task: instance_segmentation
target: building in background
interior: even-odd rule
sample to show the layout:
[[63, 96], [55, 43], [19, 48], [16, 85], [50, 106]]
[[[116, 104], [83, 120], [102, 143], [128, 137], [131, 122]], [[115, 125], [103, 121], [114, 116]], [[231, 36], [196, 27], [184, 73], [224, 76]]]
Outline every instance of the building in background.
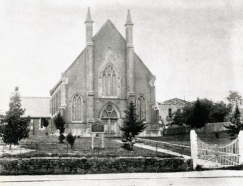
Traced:
[[120, 136], [121, 134], [119, 127], [122, 123], [125, 116], [124, 112], [131, 101], [136, 105], [137, 114], [139, 119], [143, 119], [149, 125], [152, 123], [156, 123], [158, 111], [155, 95], [155, 76], [153, 75], [134, 51], [133, 38], [133, 24], [129, 10], [125, 26], [126, 39], [124, 38], [109, 19], [105, 23], [97, 33], [93, 37], [93, 22], [91, 18], [90, 10], [89, 9], [85, 23], [86, 27], [86, 47], [77, 58], [62, 75], [61, 80], [50, 90], [51, 100], [51, 113], [53, 118], [59, 111], [63, 115], [67, 123], [67, 127], [74, 135], [85, 136], [90, 136], [90, 125], [99, 119], [101, 119], [105, 126], [105, 134], [108, 136]]
[[167, 100], [161, 103], [158, 103], [159, 111], [159, 113], [162, 123], [165, 125], [169, 124], [171, 122], [169, 122], [172, 117], [172, 114], [177, 111], [181, 111], [182, 112], [183, 107], [188, 104], [190, 104], [190, 102], [176, 98], [172, 98], [174, 99]]
[[[51, 120], [50, 107], [50, 97], [21, 97], [21, 100], [22, 108], [26, 110], [25, 111], [24, 115], [21, 117], [30, 117], [31, 120], [30, 125], [30, 135], [35, 135], [35, 136], [39, 135], [43, 136], [46, 135], [46, 132], [51, 133], [49, 132], [53, 132], [54, 128]], [[42, 124], [41, 120], [42, 118], [47, 119], [49, 122], [49, 124], [47, 128], [45, 128]]]

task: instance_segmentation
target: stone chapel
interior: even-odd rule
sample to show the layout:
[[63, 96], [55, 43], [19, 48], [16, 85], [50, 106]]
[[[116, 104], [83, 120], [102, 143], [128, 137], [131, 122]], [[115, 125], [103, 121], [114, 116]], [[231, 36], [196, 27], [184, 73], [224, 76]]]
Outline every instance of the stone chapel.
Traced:
[[120, 33], [109, 19], [105, 23], [97, 33], [93, 37], [93, 23], [91, 16], [90, 9], [88, 9], [87, 17], [85, 22], [86, 32], [86, 47], [76, 59], [62, 75], [59, 81], [50, 91], [51, 99], [51, 112], [52, 118], [59, 112], [63, 115], [67, 123], [67, 127], [74, 135], [85, 136], [90, 136], [90, 127], [93, 122], [100, 120], [104, 123], [105, 135], [110, 136], [120, 136], [121, 134], [119, 127], [122, 123], [125, 116], [124, 112], [131, 101], [135, 103], [136, 107], [136, 111], [139, 119], [144, 119], [148, 126], [143, 135], [146, 135], [151, 128], [150, 126], [157, 122], [158, 115], [158, 111], [155, 94], [155, 76], [153, 75], [134, 51], [133, 38], [133, 23], [128, 9], [127, 19], [125, 25], [125, 39]]

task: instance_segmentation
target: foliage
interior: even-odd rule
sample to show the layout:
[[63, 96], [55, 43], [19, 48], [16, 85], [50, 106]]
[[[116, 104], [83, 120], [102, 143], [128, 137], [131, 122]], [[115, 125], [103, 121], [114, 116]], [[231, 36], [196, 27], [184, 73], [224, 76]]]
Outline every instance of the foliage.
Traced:
[[66, 136], [67, 143], [68, 142], [70, 145], [72, 149], [74, 144], [75, 143], [76, 137], [77, 136], [73, 136], [71, 132]]
[[216, 122], [223, 122], [227, 120], [227, 117], [230, 112], [230, 108], [222, 101], [220, 102], [214, 103], [214, 104], [211, 111], [209, 117], [209, 121], [207, 121], [211, 123]]
[[174, 114], [173, 121], [173, 123], [178, 124], [180, 124], [184, 123], [188, 125], [190, 125], [194, 128], [199, 128], [203, 127], [206, 123], [220, 122], [224, 122], [228, 118], [226, 118], [230, 111], [230, 109], [223, 101], [215, 103], [207, 99], [197, 99], [197, 101], [192, 104], [189, 104], [183, 107], [183, 112], [181, 113], [178, 112]]
[[6, 112], [6, 115], [4, 119], [4, 123], [6, 123], [3, 128], [3, 142], [10, 145], [10, 150], [12, 144], [17, 145], [19, 145], [18, 144], [20, 140], [28, 137], [29, 130], [28, 128], [30, 120], [30, 118], [21, 118], [22, 115], [24, 115], [25, 110], [21, 108], [21, 101], [20, 96], [18, 92], [18, 88], [16, 88], [14, 93], [12, 97], [11, 95], [9, 106], [9, 111]]
[[48, 120], [45, 118], [41, 118], [41, 122], [44, 127], [47, 128], [49, 124]]
[[41, 122], [42, 124], [46, 129], [46, 134], [48, 137], [48, 133], [47, 128], [49, 124], [49, 121], [45, 118], [41, 118]]
[[189, 115], [186, 119], [186, 124], [191, 125], [192, 128], [200, 128], [204, 126], [209, 120], [209, 118], [210, 112], [213, 106], [213, 102], [206, 99], [202, 99], [202, 100], [197, 99], [197, 100], [193, 105], [191, 112], [190, 111]]
[[237, 101], [235, 100], [241, 101], [242, 100], [242, 96], [236, 91], [231, 91], [230, 90], [229, 95], [226, 99], [231, 103], [235, 103]]
[[142, 121], [144, 120], [138, 121], [138, 117], [136, 114], [136, 109], [134, 103], [131, 101], [126, 111], [125, 110], [126, 117], [125, 117], [123, 125], [119, 127], [122, 132], [123, 132], [124, 138], [123, 140], [129, 143], [132, 148], [134, 142], [135, 136], [139, 134], [139, 133], [144, 131], [146, 127], [145, 123]]
[[62, 116], [61, 115], [59, 111], [58, 113], [54, 118], [54, 123], [57, 130], [58, 128], [60, 136], [58, 138], [61, 144], [62, 142], [63, 144], [63, 140], [65, 139], [65, 136], [63, 134], [65, 130], [65, 126], [66, 122]]
[[126, 157], [124, 158], [120, 157], [116, 158], [106, 158], [108, 157], [100, 158], [94, 158], [92, 157], [88, 158], [85, 157], [81, 158], [63, 158], [58, 160], [50, 158], [43, 158], [12, 160], [7, 159], [3, 161], [0, 161], [1, 170], [1, 174], [14, 175], [21, 175], [28, 174], [26, 175], [35, 174], [33, 175], [40, 174], [79, 174], [116, 173], [121, 173], [144, 172], [168, 172], [185, 171], [192, 170], [192, 161], [190, 160], [185, 161], [183, 158], [152, 158], [136, 157], [130, 158]]
[[241, 116], [240, 111], [238, 106], [237, 104], [234, 112], [233, 115], [230, 120], [231, 124], [227, 126], [224, 127], [228, 129], [227, 131], [228, 135], [229, 133], [230, 139], [235, 139], [239, 133], [240, 130], [243, 130], [243, 125], [240, 120], [240, 114]]
[[183, 121], [184, 122], [182, 113], [180, 109], [179, 108], [176, 112], [172, 113], [172, 119], [171, 124], [175, 124], [180, 126], [183, 125]]

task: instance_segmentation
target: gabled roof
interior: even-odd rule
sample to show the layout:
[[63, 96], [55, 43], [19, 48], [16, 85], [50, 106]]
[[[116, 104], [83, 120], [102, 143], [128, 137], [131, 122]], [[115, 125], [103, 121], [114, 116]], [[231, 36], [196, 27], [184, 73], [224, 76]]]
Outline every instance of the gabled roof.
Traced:
[[21, 100], [22, 108], [25, 109], [25, 114], [21, 117], [28, 117], [26, 116], [35, 117], [39, 117], [37, 118], [44, 117], [51, 117], [50, 110], [50, 98], [48, 97], [21, 97]]
[[112, 23], [110, 19], [108, 19], [102, 26], [98, 31], [93, 37], [93, 41], [94, 40], [101, 34], [99, 33], [102, 33], [104, 29], [104, 32], [109, 31], [107, 30], [111, 28], [115, 30], [120, 34], [121, 38], [123, 38], [125, 42], [125, 39], [117, 29], [113, 23]]
[[161, 103], [157, 103], [160, 105], [183, 105], [190, 104], [190, 102], [180, 99], [176, 98], [172, 98], [174, 99], [170, 99], [165, 101]]
[[[113, 23], [112, 23], [110, 19], [108, 19], [102, 26], [98, 31], [93, 37], [93, 41], [95, 42], [95, 41], [99, 36], [102, 32], [106, 32], [110, 29], [114, 29], [121, 37], [125, 42], [126, 42], [125, 38], [122, 35], [117, 29]], [[76, 63], [81, 56], [85, 54], [85, 52], [86, 46], [84, 49], [78, 56], [65, 71], [63, 74], [64, 77], [65, 75], [70, 68]], [[135, 52], [134, 51], [135, 57], [139, 58], [138, 59], [140, 63], [141, 62], [146, 68], [152, 76], [153, 76], [153, 75], [146, 65], [143, 62]], [[57, 84], [50, 90], [50, 94], [54, 93], [53, 92], [58, 86], [61, 81], [60, 79]], [[86, 62], [84, 61], [83, 61], [81, 62]]]

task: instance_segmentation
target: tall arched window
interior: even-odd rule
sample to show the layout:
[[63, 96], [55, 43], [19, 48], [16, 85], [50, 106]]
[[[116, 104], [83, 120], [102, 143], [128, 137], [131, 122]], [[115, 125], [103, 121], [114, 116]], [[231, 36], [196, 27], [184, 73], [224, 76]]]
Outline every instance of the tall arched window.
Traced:
[[117, 86], [116, 80], [117, 76], [116, 72], [113, 66], [114, 65], [108, 64], [105, 68], [102, 73], [102, 96], [117, 96], [116, 86]]
[[145, 120], [146, 122], [146, 101], [144, 97], [142, 96], [140, 96], [137, 100], [137, 109], [138, 119], [141, 120]]
[[82, 114], [83, 108], [82, 110], [83, 105], [83, 101], [81, 96], [79, 95], [75, 95], [72, 100], [72, 121], [82, 121]]

